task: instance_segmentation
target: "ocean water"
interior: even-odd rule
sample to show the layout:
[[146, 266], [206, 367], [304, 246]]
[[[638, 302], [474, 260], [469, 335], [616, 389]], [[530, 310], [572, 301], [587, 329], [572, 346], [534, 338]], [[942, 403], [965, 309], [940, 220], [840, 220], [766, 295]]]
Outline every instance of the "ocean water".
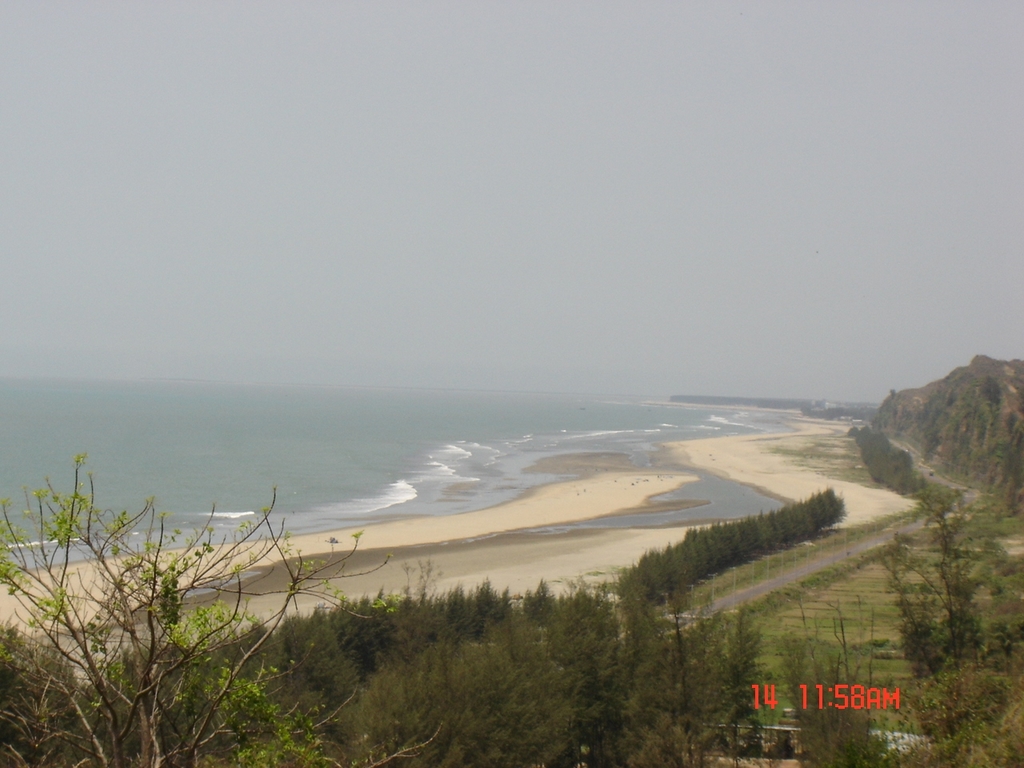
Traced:
[[[494, 505], [555, 477], [522, 471], [542, 457], [558, 453], [605, 451], [625, 452], [637, 466], [644, 466], [659, 442], [782, 429], [774, 415], [733, 409], [694, 409], [652, 403], [640, 398], [394, 389], [283, 387], [182, 382], [123, 382], [0, 380], [0, 495], [23, 507], [26, 491], [51, 483], [60, 490], [71, 490], [74, 455], [86, 452], [100, 507], [138, 510], [149, 496], [184, 529], [202, 523], [213, 509], [216, 524], [228, 530], [270, 503], [276, 486], [276, 512], [286, 516], [288, 530], [299, 533], [412, 516], [453, 514]], [[742, 487], [708, 477], [682, 491], [690, 498], [712, 498], [712, 506], [687, 511], [692, 518], [733, 517], [775, 507], [776, 503]], [[615, 525], [614, 519], [593, 524]]]

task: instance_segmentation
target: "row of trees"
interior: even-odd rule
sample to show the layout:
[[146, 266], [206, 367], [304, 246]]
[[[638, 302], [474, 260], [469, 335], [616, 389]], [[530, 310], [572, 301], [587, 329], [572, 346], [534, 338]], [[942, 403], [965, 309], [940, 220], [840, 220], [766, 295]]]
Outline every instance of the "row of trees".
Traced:
[[475, 590], [433, 595], [428, 590], [406, 596], [388, 612], [373, 611], [368, 601], [351, 606], [366, 619], [338, 610], [290, 620], [280, 631], [267, 659], [286, 675], [279, 696], [290, 702], [301, 690], [305, 706], [319, 712], [332, 710], [352, 689], [360, 692], [322, 732], [326, 753], [335, 760], [363, 764], [421, 745], [404, 763], [413, 766], [635, 766], [696, 765], [711, 753], [740, 754], [750, 747], [741, 727], [755, 722], [749, 680], [758, 679], [759, 635], [747, 614], [694, 621], [634, 598], [619, 598], [609, 589], [578, 588], [556, 597], [543, 584], [519, 600], [484, 585]]
[[828, 420], [856, 420], [870, 422], [875, 416], [878, 410], [876, 406], [830, 406], [818, 407], [811, 405], [801, 407], [801, 412], [805, 417]]
[[[931, 483], [918, 496], [918, 509], [928, 525], [917, 539], [899, 535], [885, 551], [883, 559], [899, 612], [902, 648], [918, 679], [908, 692], [914, 704], [914, 716], [931, 741], [904, 762], [917, 768], [950, 765], [971, 767], [1018, 766], [1024, 749], [1024, 675], [1024, 659], [1018, 651], [1024, 641], [1024, 566], [1019, 557], [1010, 557], [990, 534], [1014, 519], [1004, 517], [1002, 505], [991, 500], [966, 505], [960, 491]], [[978, 599], [984, 587], [984, 600]]]
[[652, 550], [642, 556], [636, 566], [624, 572], [621, 578], [623, 594], [635, 593], [649, 601], [665, 603], [685, 594], [690, 586], [708, 577], [775, 551], [816, 537], [840, 523], [845, 515], [844, 502], [831, 488], [802, 501], [786, 505], [777, 510], [740, 520], [713, 524], [707, 527], [689, 529], [682, 541], [660, 550]]
[[893, 446], [885, 434], [866, 426], [860, 428], [852, 427], [848, 434], [854, 438], [860, 450], [863, 462], [873, 480], [901, 494], [912, 494], [924, 489], [926, 482], [923, 477], [914, 470], [912, 458], [908, 452]]

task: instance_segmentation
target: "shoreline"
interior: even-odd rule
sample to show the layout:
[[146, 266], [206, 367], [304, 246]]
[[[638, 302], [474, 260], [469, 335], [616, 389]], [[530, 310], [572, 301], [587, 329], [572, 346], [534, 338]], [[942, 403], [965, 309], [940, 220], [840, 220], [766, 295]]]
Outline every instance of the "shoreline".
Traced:
[[846, 501], [848, 515], [840, 527], [855, 525], [909, 509], [913, 504], [912, 500], [880, 487], [870, 487], [851, 481], [834, 478], [812, 468], [800, 466], [780, 449], [809, 448], [815, 438], [842, 436], [849, 429], [847, 424], [803, 418], [787, 420], [793, 432], [707, 438], [666, 444], [678, 463], [731, 481], [740, 483], [785, 502], [798, 501], [830, 486]]
[[[624, 516], [697, 506], [700, 500], [656, 500], [699, 479], [694, 470], [739, 483], [782, 502], [798, 500], [831, 486], [847, 500], [848, 524], [856, 524], [910, 507], [912, 502], [889, 491], [827, 477], [777, 450], [845, 432], [844, 425], [786, 415], [782, 426], [793, 431], [702, 438], [660, 444], [647, 467], [634, 467], [625, 453], [571, 453], [545, 457], [526, 471], [571, 476], [528, 489], [514, 499], [482, 509], [444, 516], [421, 516], [375, 524], [290, 536], [289, 544], [303, 558], [338, 563], [351, 549], [354, 535], [359, 534], [356, 552], [344, 561], [344, 571], [327, 574], [330, 584], [351, 599], [417, 590], [423, 577], [428, 589], [443, 592], [456, 587], [473, 588], [487, 580], [499, 592], [507, 589], [514, 594], [535, 589], [543, 578], [555, 592], [568, 591], [574, 583], [606, 581], [651, 549], [662, 548], [680, 540], [692, 526], [709, 522], [698, 518], [662, 527], [629, 526], [606, 528], [576, 527], [566, 531], [539, 531], [612, 516]], [[250, 609], [261, 614], [280, 604], [285, 569], [268, 564], [254, 569], [244, 588], [251, 594]], [[312, 611], [326, 598], [311, 594], [299, 596], [294, 605], [301, 612]], [[13, 618], [12, 597], [0, 594], [0, 618]]]
[[[569, 490], [609, 503], [622, 474], [593, 467], [589, 474], [531, 489], [518, 499], [481, 510], [430, 521], [444, 524], [417, 541], [413, 527], [427, 534], [427, 528], [399, 522], [367, 527], [356, 553], [346, 566], [348, 573], [331, 581], [351, 598], [417, 590], [423, 575], [427, 589], [442, 592], [458, 587], [473, 588], [487, 580], [496, 590], [519, 594], [536, 588], [542, 578], [554, 592], [566, 591], [579, 582], [608, 581], [619, 569], [632, 565], [644, 552], [678, 542], [690, 527], [709, 522], [699, 520], [658, 528], [575, 529], [557, 533], [530, 533], [525, 525], [510, 527], [502, 515], [517, 506], [528, 507], [538, 498], [556, 502], [559, 494]], [[795, 417], [784, 420], [791, 431], [705, 438], [661, 444], [651, 458], [651, 466], [628, 473], [634, 483], [639, 478], [680, 477], [693, 469], [753, 488], [760, 493], [784, 502], [800, 500], [830, 486], [847, 501], [847, 525], [854, 525], [910, 508], [913, 502], [890, 491], [836, 479], [796, 463], [790, 457], [772, 450], [783, 444], [790, 448], [814, 439], [844, 435], [847, 425]], [[576, 517], [568, 510], [552, 511], [549, 520], [566, 524], [603, 516]], [[321, 558], [338, 557], [339, 549], [324, 551], [323, 542], [306, 541]], [[388, 563], [368, 575], [350, 575], [361, 566], [379, 566], [389, 554]], [[493, 530], [466, 536], [463, 522]], [[315, 598], [299, 599], [298, 610], [312, 610], [317, 606]], [[569, 454], [548, 459], [578, 462], [587, 454]], [[654, 491], [652, 487], [641, 503], [651, 503], [650, 498], [666, 491]], [[373, 546], [374, 540], [392, 540], [394, 547]]]
[[[598, 454], [597, 464], [567, 480], [558, 480], [528, 489], [514, 499], [481, 509], [452, 515], [414, 517], [357, 527], [353, 526], [292, 537], [293, 547], [305, 553], [312, 552], [316, 558], [332, 554], [331, 539], [341, 548], [356, 534], [360, 534], [360, 548], [387, 551], [415, 546], [448, 544], [515, 532], [574, 524], [608, 517], [662, 511], [667, 505], [676, 510], [695, 505], [693, 501], [664, 502], [650, 501], [655, 497], [673, 492], [700, 479], [694, 472], [665, 466], [633, 467], [628, 472], [616, 466], [608, 466], [608, 456], [616, 456], [615, 465], [628, 460], [625, 454], [605, 454]], [[576, 453], [547, 458], [548, 466], [537, 470], [548, 473], [551, 461], [567, 461], [578, 465], [587, 454]]]

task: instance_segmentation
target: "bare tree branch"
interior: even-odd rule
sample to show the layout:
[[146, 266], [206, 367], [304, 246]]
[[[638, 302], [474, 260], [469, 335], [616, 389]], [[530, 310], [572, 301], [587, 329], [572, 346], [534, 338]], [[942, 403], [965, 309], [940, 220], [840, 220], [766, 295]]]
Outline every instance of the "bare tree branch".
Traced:
[[[19, 641], [13, 644], [17, 666], [37, 697], [35, 711], [28, 701], [17, 711], [0, 714], [45, 739], [61, 739], [87, 760], [115, 768], [129, 766], [194, 765], [204, 751], [234, 732], [229, 718], [253, 691], [260, 696], [276, 673], [255, 662], [300, 595], [316, 593], [343, 605], [342, 594], [324, 592], [328, 576], [336, 579], [358, 546], [358, 536], [347, 554], [314, 561], [293, 549], [286, 531], [272, 518], [277, 492], [253, 522], [242, 525], [233, 535], [216, 536], [214, 509], [201, 527], [187, 535], [172, 529], [150, 498], [136, 514], [97, 509], [92, 474], [86, 486], [82, 479], [84, 456], [75, 458], [74, 490], [62, 494], [48, 480], [45, 488], [26, 495], [25, 528], [20, 526], [7, 502], [0, 503], [0, 584], [16, 598]], [[258, 615], [249, 608], [251, 598], [268, 595], [260, 575], [275, 568], [285, 570], [275, 606]], [[65, 714], [43, 718], [43, 710], [54, 704]], [[392, 756], [405, 758], [428, 741]]]

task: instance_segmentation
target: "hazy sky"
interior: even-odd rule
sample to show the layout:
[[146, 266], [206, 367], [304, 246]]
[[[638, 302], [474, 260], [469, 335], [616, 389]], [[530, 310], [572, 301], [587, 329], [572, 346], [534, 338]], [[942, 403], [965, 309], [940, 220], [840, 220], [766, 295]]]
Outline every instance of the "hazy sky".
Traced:
[[1018, 2], [623, 2], [389, 2], [45, 3], [0, 1], [0, 376], [174, 377], [229, 380], [653, 394], [691, 393], [879, 400], [893, 387], [919, 386], [980, 354], [1024, 358], [1024, 5]]

